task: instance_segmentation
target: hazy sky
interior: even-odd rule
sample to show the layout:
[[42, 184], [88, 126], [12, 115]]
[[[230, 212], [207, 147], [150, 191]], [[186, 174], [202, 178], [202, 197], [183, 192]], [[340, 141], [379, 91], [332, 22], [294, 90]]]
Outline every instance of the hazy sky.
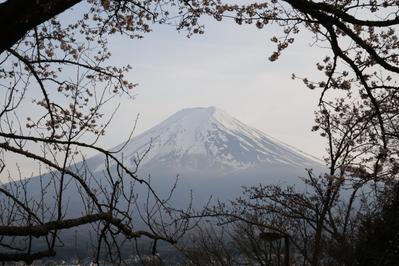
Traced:
[[312, 91], [305, 87], [301, 81], [291, 79], [291, 74], [295, 73], [300, 76], [315, 75], [315, 63], [327, 52], [321, 48], [311, 46], [312, 40], [302, 33], [293, 46], [285, 52], [278, 62], [271, 62], [267, 59], [275, 48], [269, 39], [278, 31], [272, 26], [259, 31], [254, 25], [246, 26], [239, 26], [229, 21], [218, 22], [206, 20], [206, 33], [201, 36], [194, 36], [188, 39], [183, 32], [179, 34], [172, 27], [164, 26], [155, 27], [154, 31], [141, 40], [132, 40], [122, 37], [113, 37], [110, 41], [114, 64], [131, 64], [133, 68], [129, 78], [140, 85], [135, 89], [136, 99], [123, 104], [108, 134], [102, 141], [107, 148], [120, 143], [121, 129], [124, 128], [127, 136], [129, 130], [125, 126], [139, 113], [140, 117], [136, 134], [148, 129], [180, 109], [189, 107], [216, 106], [249, 125], [255, 127], [280, 140], [319, 157], [324, 153], [323, 141], [317, 134], [310, 132], [314, 116], [313, 112], [317, 107], [320, 90]]
[[[280, 33], [275, 26], [269, 26], [260, 31], [253, 25], [238, 26], [234, 22], [226, 20], [218, 22], [208, 18], [205, 22], [206, 30], [204, 35], [187, 38], [185, 32], [179, 33], [171, 26], [154, 26], [153, 31], [140, 40], [131, 40], [126, 37], [116, 35], [109, 38], [110, 50], [114, 53], [111, 64], [122, 65], [130, 64], [133, 68], [128, 78], [139, 85], [134, 92], [136, 96], [133, 101], [121, 99], [122, 104], [113, 122], [99, 144], [105, 148], [111, 148], [125, 141], [137, 115], [140, 114], [135, 136], [183, 108], [216, 106], [244, 123], [256, 128], [284, 142], [308, 153], [321, 158], [325, 151], [323, 138], [310, 131], [313, 124], [314, 115], [320, 94], [319, 90], [311, 91], [300, 81], [290, 79], [292, 73], [302, 76], [316, 76], [315, 64], [317, 60], [323, 58], [327, 50], [311, 45], [313, 40], [305, 34], [300, 34], [291, 48], [287, 49], [277, 62], [270, 62], [268, 58], [276, 47], [269, 41], [276, 33]], [[9, 163], [20, 165], [24, 176], [34, 175], [38, 170], [35, 163], [8, 156]], [[63, 19], [72, 20], [80, 10], [79, 5], [74, 10], [70, 10], [62, 15]]]

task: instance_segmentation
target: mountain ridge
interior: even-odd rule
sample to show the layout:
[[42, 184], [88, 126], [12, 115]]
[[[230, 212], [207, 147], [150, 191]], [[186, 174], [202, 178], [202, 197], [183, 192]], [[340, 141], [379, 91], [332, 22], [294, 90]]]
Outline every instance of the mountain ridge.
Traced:
[[[211, 169], [227, 174], [238, 170], [242, 170], [262, 164], [296, 167], [310, 167], [314, 164], [320, 164], [312, 156], [304, 153], [262, 132], [243, 123], [214, 106], [206, 107], [185, 108], [168, 117], [163, 121], [133, 138], [129, 142], [120, 144], [111, 150], [118, 150], [123, 147], [123, 151], [117, 156], [125, 158], [131, 164], [138, 154], [146, 154], [141, 164], [141, 168], [154, 163], [166, 166], [182, 172]], [[101, 165], [95, 169], [101, 171]]]

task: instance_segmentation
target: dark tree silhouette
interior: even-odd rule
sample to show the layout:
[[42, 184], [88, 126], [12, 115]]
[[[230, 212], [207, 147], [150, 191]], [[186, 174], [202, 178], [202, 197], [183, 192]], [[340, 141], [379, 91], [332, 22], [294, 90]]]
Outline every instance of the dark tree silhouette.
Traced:
[[[330, 170], [321, 178], [310, 172], [305, 182], [313, 189], [311, 195], [274, 187], [252, 189], [248, 193], [257, 197], [241, 202], [247, 211], [261, 209], [274, 214], [281, 221], [288, 219], [293, 227], [276, 227], [267, 220], [262, 222], [263, 227], [289, 233], [294, 228], [311, 229], [312, 234], [304, 234], [296, 248], [302, 253], [304, 260], [313, 265], [328, 263], [321, 258], [344, 259], [340, 250], [335, 257], [329, 253], [335, 247], [326, 244], [330, 241], [337, 247], [352, 247], [352, 237], [359, 230], [358, 215], [363, 215], [379, 201], [381, 193], [394, 185], [398, 172], [398, 131], [398, 40], [396, 29], [399, 22], [397, 1], [379, 1], [331, 0], [321, 1], [299, 0], [274, 0], [238, 5], [216, 0], [167, 0], [129, 1], [7, 0], [0, 3], [0, 21], [2, 25], [0, 43], [0, 74], [3, 104], [0, 111], [1, 163], [2, 174], [8, 174], [12, 182], [2, 186], [1, 245], [4, 251], [0, 255], [0, 261], [21, 260], [29, 263], [38, 258], [54, 255], [60, 230], [95, 222], [98, 226], [98, 251], [103, 244], [109, 248], [109, 254], [117, 254], [111, 247], [118, 242], [114, 235], [121, 234], [128, 238], [146, 236], [156, 241], [161, 239], [174, 243], [182, 231], [187, 229], [187, 221], [173, 217], [169, 220], [183, 221], [176, 235], [167, 230], [164, 223], [159, 229], [154, 226], [152, 209], [159, 213], [171, 213], [165, 201], [158, 198], [146, 181], [137, 177], [136, 170], [126, 166], [119, 156], [96, 145], [99, 137], [104, 134], [112, 114], [104, 115], [102, 108], [116, 95], [128, 97], [135, 84], [125, 78], [130, 66], [119, 67], [106, 64], [112, 55], [107, 48], [107, 39], [110, 34], [121, 33], [133, 38], [141, 38], [156, 23], [175, 25], [177, 30], [186, 30], [188, 35], [205, 32], [199, 20], [202, 15], [211, 16], [218, 20], [233, 19], [239, 24], [253, 24], [260, 29], [267, 29], [267, 24], [277, 24], [283, 31], [270, 39], [277, 47], [269, 58], [272, 62], [278, 59], [303, 31], [309, 32], [318, 46], [327, 47], [325, 56], [316, 65], [316, 69], [324, 74], [325, 79], [315, 81], [311, 78], [294, 76], [311, 89], [320, 89], [320, 100], [314, 129], [328, 140], [326, 162]], [[28, 194], [28, 182], [23, 180], [6, 160], [11, 154], [39, 162], [52, 177], [41, 183], [41, 197], [34, 201]], [[146, 184], [156, 203], [147, 213], [148, 231], [136, 231], [133, 225], [131, 204], [119, 208], [122, 201], [135, 202], [133, 188], [136, 183]], [[101, 184], [84, 165], [77, 165], [78, 156], [85, 149], [94, 149], [104, 155], [107, 167]], [[64, 192], [71, 185], [79, 190], [86, 213], [76, 218], [68, 217]], [[82, 11], [71, 24], [60, 22], [57, 16], [79, 3]], [[43, 251], [32, 251], [35, 236], [43, 237], [47, 248]], [[329, 99], [329, 90], [340, 90], [344, 95], [336, 101]], [[45, 201], [46, 191], [51, 188], [57, 193], [54, 202]], [[251, 201], [257, 198], [267, 202], [253, 207]], [[238, 220], [252, 221], [240, 215], [226, 214]], [[350, 196], [341, 201], [345, 190]], [[126, 175], [132, 183], [125, 183]], [[28, 107], [31, 111], [28, 116], [25, 111]]]
[[[0, 53], [0, 80], [2, 105], [0, 111], [0, 169], [3, 180], [8, 177], [8, 182], [0, 185], [0, 262], [21, 261], [29, 263], [41, 258], [55, 256], [58, 248], [64, 243], [65, 230], [88, 228], [97, 234], [91, 236], [95, 246], [95, 262], [104, 259], [117, 261], [122, 259], [121, 247], [138, 238], [147, 238], [154, 242], [153, 253], [156, 254], [156, 245], [160, 240], [173, 244], [188, 230], [189, 222], [181, 211], [173, 209], [169, 204], [170, 197], [160, 198], [152, 188], [148, 180], [137, 176], [137, 170], [145, 154], [139, 154], [134, 161], [123, 162], [122, 149], [110, 151], [99, 146], [98, 141], [105, 134], [114, 114], [104, 111], [107, 105], [117, 109], [114, 98], [119, 97], [131, 98], [131, 91], [136, 85], [125, 78], [130, 65], [120, 67], [106, 64], [112, 54], [107, 48], [107, 36], [117, 31], [125, 31], [132, 37], [139, 37], [150, 29], [148, 23], [154, 20], [153, 3], [120, 2], [116, 1], [87, 1], [88, 11], [70, 24], [61, 23], [56, 16], [80, 1], [11, 1], [0, 3], [0, 19], [3, 23]], [[19, 166], [9, 163], [11, 157], [17, 160], [37, 162], [40, 177], [28, 179], [19, 170]], [[101, 154], [104, 161], [104, 169], [96, 174], [86, 161], [85, 154], [90, 150]], [[139, 199], [138, 192], [144, 187], [147, 192]]]
[[[327, 153], [326, 160], [329, 170], [324, 176], [318, 177], [310, 173], [305, 181], [314, 190], [310, 194], [297, 191], [286, 191], [280, 187], [254, 188], [249, 192], [249, 201], [239, 202], [244, 210], [263, 210], [267, 213], [278, 213], [281, 220], [303, 221], [306, 225], [305, 229], [314, 232], [300, 240], [300, 244], [310, 243], [302, 254], [311, 265], [329, 264], [329, 257], [339, 264], [346, 260], [346, 253], [352, 253], [349, 249], [354, 247], [353, 238], [359, 230], [360, 219], [357, 214], [372, 215], [383, 193], [396, 184], [398, 170], [398, 90], [397, 79], [399, 71], [397, 45], [398, 7], [396, 1], [305, 1], [276, 0], [239, 6], [235, 5], [220, 5], [213, 15], [219, 20], [228, 17], [234, 18], [238, 24], [252, 23], [261, 29], [272, 23], [279, 25], [283, 30], [280, 36], [276, 36], [271, 39], [277, 46], [276, 50], [270, 57], [271, 62], [277, 60], [303, 30], [313, 35], [314, 45], [328, 48], [325, 56], [316, 65], [316, 69], [326, 75], [323, 80], [318, 81], [293, 75], [293, 79], [301, 79], [309, 89], [320, 89], [321, 93], [314, 131], [318, 131], [327, 141]], [[339, 90], [343, 94], [336, 100], [331, 100], [328, 96], [329, 90]], [[293, 227], [283, 229], [288, 234]], [[270, 227], [270, 221], [262, 224]], [[282, 226], [273, 228], [280, 231]], [[336, 255], [328, 254], [332, 250]], [[336, 242], [335, 247], [329, 244]], [[242, 216], [235, 219], [242, 220]], [[350, 196], [342, 198], [345, 194]]]
[[399, 200], [398, 185], [396, 185], [392, 191], [386, 191], [384, 196], [385, 200], [381, 206], [381, 209], [370, 215], [363, 218], [359, 230], [356, 243], [356, 254], [354, 257], [354, 265], [395, 265], [399, 258]]

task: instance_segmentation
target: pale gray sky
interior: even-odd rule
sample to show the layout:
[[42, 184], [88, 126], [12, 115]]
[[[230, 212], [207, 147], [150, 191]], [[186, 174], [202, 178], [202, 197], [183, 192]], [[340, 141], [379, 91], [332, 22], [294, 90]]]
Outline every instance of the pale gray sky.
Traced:
[[[253, 25], [239, 26], [230, 21], [217, 22], [210, 19], [205, 21], [206, 31], [204, 35], [187, 38], [184, 32], [179, 33], [171, 26], [156, 26], [153, 31], [140, 40], [134, 40], [121, 36], [112, 36], [109, 40], [113, 56], [111, 64], [122, 65], [130, 64], [134, 66], [128, 78], [140, 85], [135, 89], [136, 96], [134, 100], [121, 99], [122, 105], [107, 132], [99, 144], [106, 148], [111, 148], [126, 140], [137, 114], [141, 114], [135, 134], [136, 135], [155, 125], [182, 108], [216, 106], [243, 122], [303, 151], [321, 158], [325, 150], [324, 140], [310, 130], [313, 124], [314, 114], [320, 94], [319, 90], [311, 91], [300, 82], [291, 79], [291, 74], [295, 73], [301, 76], [317, 77], [315, 63], [324, 56], [327, 51], [319, 47], [311, 46], [313, 40], [305, 34], [301, 33], [291, 48], [287, 49], [277, 62], [270, 62], [268, 58], [275, 48], [270, 40], [278, 31], [276, 26], [269, 26], [260, 31]], [[8, 156], [9, 163], [20, 165], [24, 176], [36, 174], [38, 169], [36, 164]], [[62, 16], [70, 20], [77, 10], [71, 10]]]
[[218, 22], [206, 20], [206, 33], [201, 36], [185, 37], [185, 33], [180, 34], [168, 26], [158, 26], [142, 40], [129, 40], [122, 37], [113, 37], [110, 42], [116, 64], [131, 64], [133, 68], [129, 78], [138, 83], [135, 100], [123, 104], [108, 134], [103, 140], [105, 146], [110, 147], [119, 144], [121, 128], [128, 134], [127, 121], [131, 121], [140, 112], [137, 134], [151, 127], [182, 108], [214, 105], [218, 107], [247, 124], [257, 128], [272, 136], [320, 158], [324, 152], [323, 140], [315, 133], [310, 132], [314, 116], [312, 112], [316, 109], [320, 91], [311, 91], [300, 82], [291, 79], [291, 74], [295, 73], [301, 76], [315, 76], [315, 63], [327, 52], [321, 48], [311, 46], [312, 39], [301, 36], [291, 48], [287, 50], [277, 62], [270, 62], [268, 58], [275, 47], [269, 40], [277, 32], [274, 26], [259, 30], [253, 25], [240, 26], [228, 21]]

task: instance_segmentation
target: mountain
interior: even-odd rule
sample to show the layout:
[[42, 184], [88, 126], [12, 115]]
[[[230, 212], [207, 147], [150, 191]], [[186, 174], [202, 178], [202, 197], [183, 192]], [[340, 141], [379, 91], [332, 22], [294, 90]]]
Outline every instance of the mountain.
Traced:
[[[179, 186], [182, 193], [186, 195], [191, 190], [201, 198], [209, 197], [211, 193], [220, 198], [231, 198], [239, 194], [242, 186], [256, 185], [260, 183], [268, 184], [275, 183], [294, 184], [298, 183], [298, 176], [306, 174], [305, 168], [312, 168], [321, 169], [320, 161], [275, 139], [256, 129], [248, 126], [219, 109], [214, 107], [205, 108], [190, 108], [179, 111], [162, 122], [127, 142], [117, 146], [113, 150], [122, 150], [117, 156], [129, 165], [135, 165], [134, 160], [142, 154], [146, 154], [140, 165], [139, 175], [144, 176], [151, 175], [155, 187], [162, 191], [172, 183], [176, 175], [180, 176]], [[88, 161], [90, 168], [97, 172], [105, 170], [104, 161], [101, 156], [97, 156]]]
[[[132, 161], [138, 154], [142, 154], [149, 150], [141, 164], [141, 168], [163, 167], [176, 172], [185, 173], [196, 172], [200, 170], [220, 175], [225, 175], [262, 165], [289, 167], [311, 167], [317, 164], [314, 158], [290, 147], [256, 129], [250, 127], [232, 117], [223, 111], [214, 107], [194, 108], [184, 109], [174, 114], [159, 124], [141, 134], [130, 141], [117, 146], [112, 150], [118, 150], [123, 146], [125, 147], [118, 157]], [[101, 170], [103, 166], [99, 165], [94, 169]]]
[[[137, 173], [139, 178], [145, 179], [151, 175], [151, 186], [160, 198], [164, 199], [168, 197], [172, 188], [174, 192], [170, 202], [175, 209], [193, 207], [199, 209], [209, 202], [211, 206], [218, 200], [229, 200], [240, 196], [243, 186], [255, 186], [259, 184], [274, 184], [293, 185], [304, 188], [303, 183], [296, 177], [306, 175], [305, 168], [323, 169], [321, 163], [310, 156], [275, 139], [256, 129], [252, 128], [214, 107], [184, 109], [172, 115], [164, 121], [127, 142], [123, 143], [111, 150], [120, 152], [113, 154], [134, 171], [137, 157], [145, 154]], [[104, 155], [97, 155], [70, 167], [75, 171], [80, 171], [81, 176], [86, 177], [88, 185], [92, 191], [99, 192], [97, 197], [101, 203], [107, 200], [102, 192], [110, 190], [109, 172], [113, 178], [119, 169], [115, 164], [106, 169]], [[27, 198], [34, 206], [38, 202], [44, 203], [45, 216], [53, 217], [55, 213], [59, 173], [53, 172], [29, 179], [27, 190]], [[141, 213], [145, 214], [152, 202], [145, 185], [132, 182], [128, 175], [123, 176], [124, 191], [117, 191], [122, 195], [117, 202], [117, 209], [126, 210], [128, 202], [133, 203], [129, 209], [135, 221], [136, 230], [141, 228], [148, 229], [145, 223], [139, 219]], [[66, 174], [63, 195], [63, 207], [66, 217], [78, 217], [84, 213], [86, 194], [81, 192], [81, 188], [73, 178]], [[62, 256], [68, 257], [69, 253], [75, 254], [76, 250], [71, 248], [76, 242], [76, 231], [66, 230], [61, 235], [66, 248]], [[79, 242], [82, 247], [91, 241], [88, 233], [92, 228], [87, 225], [79, 227]], [[124, 197], [124, 192], [128, 195], [132, 187], [135, 199]], [[38, 247], [46, 244], [43, 239], [34, 243]], [[177, 175], [179, 175], [177, 187], [174, 187]], [[91, 171], [85, 171], [87, 166]]]
[[[120, 152], [113, 154], [133, 170], [137, 170], [135, 161], [139, 157], [145, 155], [139, 166], [138, 177], [144, 180], [150, 176], [152, 186], [159, 196], [167, 196], [179, 175], [174, 195], [174, 204], [186, 203], [193, 193], [196, 205], [201, 205], [211, 196], [216, 199], [226, 200], [239, 196], [243, 186], [255, 186], [259, 184], [275, 184], [304, 186], [298, 177], [306, 175], [305, 168], [314, 168], [318, 173], [322, 171], [323, 167], [320, 161], [273, 138], [258, 130], [244, 124], [221, 110], [214, 107], [205, 108], [190, 108], [179, 111], [162, 122], [130, 140], [115, 147], [111, 150]], [[106, 165], [104, 155], [100, 154], [87, 159], [84, 164], [91, 172], [91, 176], [88, 180], [89, 186], [97, 191], [105, 184], [109, 184], [106, 175]], [[74, 206], [73, 211], [79, 214], [81, 202], [78, 189], [72, 178], [68, 176], [66, 183], [69, 187], [64, 190], [64, 196], [67, 200], [69, 206]], [[36, 177], [30, 178], [29, 193], [32, 198], [39, 198], [42, 184], [50, 184], [58, 173], [47, 173], [40, 178]], [[52, 201], [56, 196], [56, 187], [47, 185], [46, 200]], [[145, 194], [148, 187], [136, 185], [133, 190], [139, 194]], [[110, 172], [114, 174], [119, 170], [110, 160]], [[82, 161], [70, 168], [84, 170]]]

